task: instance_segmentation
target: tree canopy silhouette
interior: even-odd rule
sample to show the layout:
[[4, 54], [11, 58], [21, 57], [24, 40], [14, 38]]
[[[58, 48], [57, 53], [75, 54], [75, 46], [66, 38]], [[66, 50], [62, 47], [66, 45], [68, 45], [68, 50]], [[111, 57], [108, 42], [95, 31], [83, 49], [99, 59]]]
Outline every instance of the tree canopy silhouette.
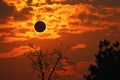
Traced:
[[89, 69], [87, 69], [91, 72], [87, 75], [84, 75], [85, 79], [88, 80], [120, 80], [120, 48], [119, 46], [120, 44], [117, 40], [115, 43], [111, 44], [110, 41], [106, 40], [102, 41], [100, 41], [99, 46], [99, 50], [97, 54], [95, 54], [96, 61], [96, 65], [91, 64], [89, 67]]

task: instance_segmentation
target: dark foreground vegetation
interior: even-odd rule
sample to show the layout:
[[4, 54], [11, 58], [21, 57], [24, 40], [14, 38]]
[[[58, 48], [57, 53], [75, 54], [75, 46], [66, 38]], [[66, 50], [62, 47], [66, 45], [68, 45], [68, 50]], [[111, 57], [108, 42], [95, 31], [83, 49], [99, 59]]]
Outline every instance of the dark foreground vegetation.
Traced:
[[[117, 41], [113, 43], [109, 42], [111, 41], [105, 40], [104, 41], [100, 41], [98, 48], [99, 48], [98, 52], [95, 55], [96, 60], [95, 63], [97, 64], [91, 64], [88, 69], [89, 71], [89, 73], [84, 75], [84, 79], [87, 80], [120, 80], [120, 47], [120, 43]], [[63, 50], [62, 48], [55, 49], [52, 51], [51, 52], [45, 51], [40, 50], [36, 48], [31, 45], [30, 45], [33, 50], [29, 52], [26, 56], [30, 59], [32, 68], [33, 68], [33, 72], [36, 71], [38, 72], [38, 76], [40, 80], [57, 80], [53, 77], [55, 76], [55, 71], [58, 69], [62, 69], [63, 64], [62, 66], [61, 61], [63, 59], [68, 59], [65, 56], [65, 55], [68, 50], [68, 48]]]
[[104, 40], [105, 41], [100, 41], [99, 46], [99, 50], [97, 54], [95, 55], [96, 61], [96, 65], [91, 64], [89, 67], [89, 69], [88, 69], [90, 73], [88, 75], [84, 75], [85, 79], [88, 80], [120, 80], [120, 48], [119, 46], [120, 44], [117, 40], [115, 43], [111, 44], [110, 41]]

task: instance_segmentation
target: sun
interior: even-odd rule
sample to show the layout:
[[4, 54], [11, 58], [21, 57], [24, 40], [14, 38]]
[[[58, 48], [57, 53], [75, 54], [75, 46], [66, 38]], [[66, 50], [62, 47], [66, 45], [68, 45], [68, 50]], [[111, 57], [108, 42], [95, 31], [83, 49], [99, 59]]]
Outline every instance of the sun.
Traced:
[[44, 32], [46, 28], [46, 26], [44, 22], [42, 21], [37, 21], [34, 26], [34, 29], [38, 32]]

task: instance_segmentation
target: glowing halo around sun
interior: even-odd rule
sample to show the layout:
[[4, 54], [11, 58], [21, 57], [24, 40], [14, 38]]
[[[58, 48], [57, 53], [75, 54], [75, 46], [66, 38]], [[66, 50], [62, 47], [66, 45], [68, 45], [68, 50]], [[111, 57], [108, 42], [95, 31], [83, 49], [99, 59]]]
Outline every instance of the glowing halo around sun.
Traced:
[[35, 31], [40, 32], [44, 32], [46, 28], [46, 26], [44, 22], [42, 21], [37, 21], [34, 26]]

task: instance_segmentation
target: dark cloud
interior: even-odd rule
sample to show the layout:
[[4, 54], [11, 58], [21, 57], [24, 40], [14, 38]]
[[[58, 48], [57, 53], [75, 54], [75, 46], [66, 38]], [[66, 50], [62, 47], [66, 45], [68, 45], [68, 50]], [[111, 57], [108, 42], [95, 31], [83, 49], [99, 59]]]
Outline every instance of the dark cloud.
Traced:
[[46, 2], [49, 4], [54, 3], [50, 0], [46, 0]]
[[5, 32], [9, 32], [15, 28], [1, 28], [0, 31], [0, 33]]
[[30, 6], [32, 5], [32, 1], [34, 0], [27, 0], [27, 5]]
[[89, 9], [91, 13], [99, 13], [101, 15], [105, 15], [112, 14], [110, 13], [114, 11], [110, 10], [113, 8], [109, 8], [101, 7], [102, 6], [94, 7], [95, 6], [89, 8], [88, 6], [88, 10]]
[[53, 12], [54, 10], [52, 8], [48, 7], [44, 7], [46, 13], [47, 12]]
[[61, 1], [63, 0], [59, 1], [55, 0], [54, 1], [50, 0], [46, 0], [47, 3], [50, 4], [56, 3], [63, 4], [71, 4], [72, 5], [81, 3], [85, 2], [83, 3], [86, 3], [90, 0], [67, 0]]
[[96, 6], [102, 6], [115, 7], [120, 7], [120, 0], [91, 0], [93, 1], [89, 0], [66, 0], [62, 1], [62, 0], [61, 1], [55, 0], [54, 1], [50, 0], [46, 0], [47, 3], [50, 4], [56, 3], [61, 4], [68, 4], [73, 5], [82, 3], [80, 4], [90, 4]]
[[9, 20], [9, 17], [13, 16], [15, 11], [15, 7], [13, 5], [9, 5], [2, 0], [0, 0], [0, 23], [5, 23], [8, 18]]
[[[0, 30], [0, 35], [1, 33], [0, 38], [0, 49], [1, 51], [0, 52], [6, 49], [5, 47], [1, 47], [6, 45], [2, 44], [2, 43], [5, 39], [6, 37], [13, 36], [15, 34], [12, 32], [14, 29], [15, 28], [2, 27]], [[3, 48], [5, 49], [2, 49]]]
[[79, 25], [79, 22], [69, 22], [69, 25], [74, 25], [75, 26]]
[[120, 7], [120, 0], [95, 0], [91, 3], [95, 6], [102, 6], [115, 7]]
[[89, 2], [89, 0], [67, 0], [61, 3], [66, 4], [71, 4], [72, 5], [82, 3], [84, 4]]
[[33, 11], [33, 8], [29, 7], [25, 7], [27, 8], [23, 8], [21, 11], [17, 12], [16, 13], [14, 16], [14, 20], [20, 21], [24, 21], [30, 19], [32, 14], [31, 11]]
[[93, 23], [96, 22], [98, 23], [97, 24], [101, 25], [103, 22], [119, 22], [120, 20], [120, 19], [115, 19], [120, 16], [111, 16], [101, 17], [97, 15], [89, 14], [90, 15], [84, 14], [80, 14], [80, 16], [79, 17], [82, 22], [82, 24], [88, 26], [92, 26], [96, 24], [96, 23]]
[[21, 33], [25, 33], [30, 30], [28, 29], [20, 29], [17, 31]]
[[81, 20], [82, 24], [87, 25], [85, 26], [89, 26], [94, 25], [93, 21], [98, 21], [102, 19], [98, 16], [92, 14], [88, 14], [82, 13], [79, 15], [79, 19]]
[[120, 15], [120, 13], [119, 15], [120, 11], [116, 8], [111, 8], [97, 7], [91, 7], [93, 8], [89, 8], [90, 13], [87, 13], [83, 12], [76, 16], [78, 17], [75, 18], [79, 18], [82, 24], [88, 26], [92, 26], [97, 24], [95, 23], [96, 21], [98, 25], [99, 23], [99, 25], [105, 22], [106, 22], [110, 23], [108, 22], [115, 23], [119, 23], [120, 21], [120, 17], [119, 19]]
[[[3, 0], [0, 0], [0, 23], [5, 23], [8, 19], [9, 21], [10, 17], [14, 17], [14, 20], [20, 21], [25, 20], [27, 20], [31, 17], [29, 16], [33, 14], [30, 12], [34, 9], [30, 7], [26, 7], [24, 8], [20, 11], [16, 11], [16, 10], [15, 6], [5, 3]], [[32, 0], [28, 0], [29, 5], [31, 2], [32, 4]]]

